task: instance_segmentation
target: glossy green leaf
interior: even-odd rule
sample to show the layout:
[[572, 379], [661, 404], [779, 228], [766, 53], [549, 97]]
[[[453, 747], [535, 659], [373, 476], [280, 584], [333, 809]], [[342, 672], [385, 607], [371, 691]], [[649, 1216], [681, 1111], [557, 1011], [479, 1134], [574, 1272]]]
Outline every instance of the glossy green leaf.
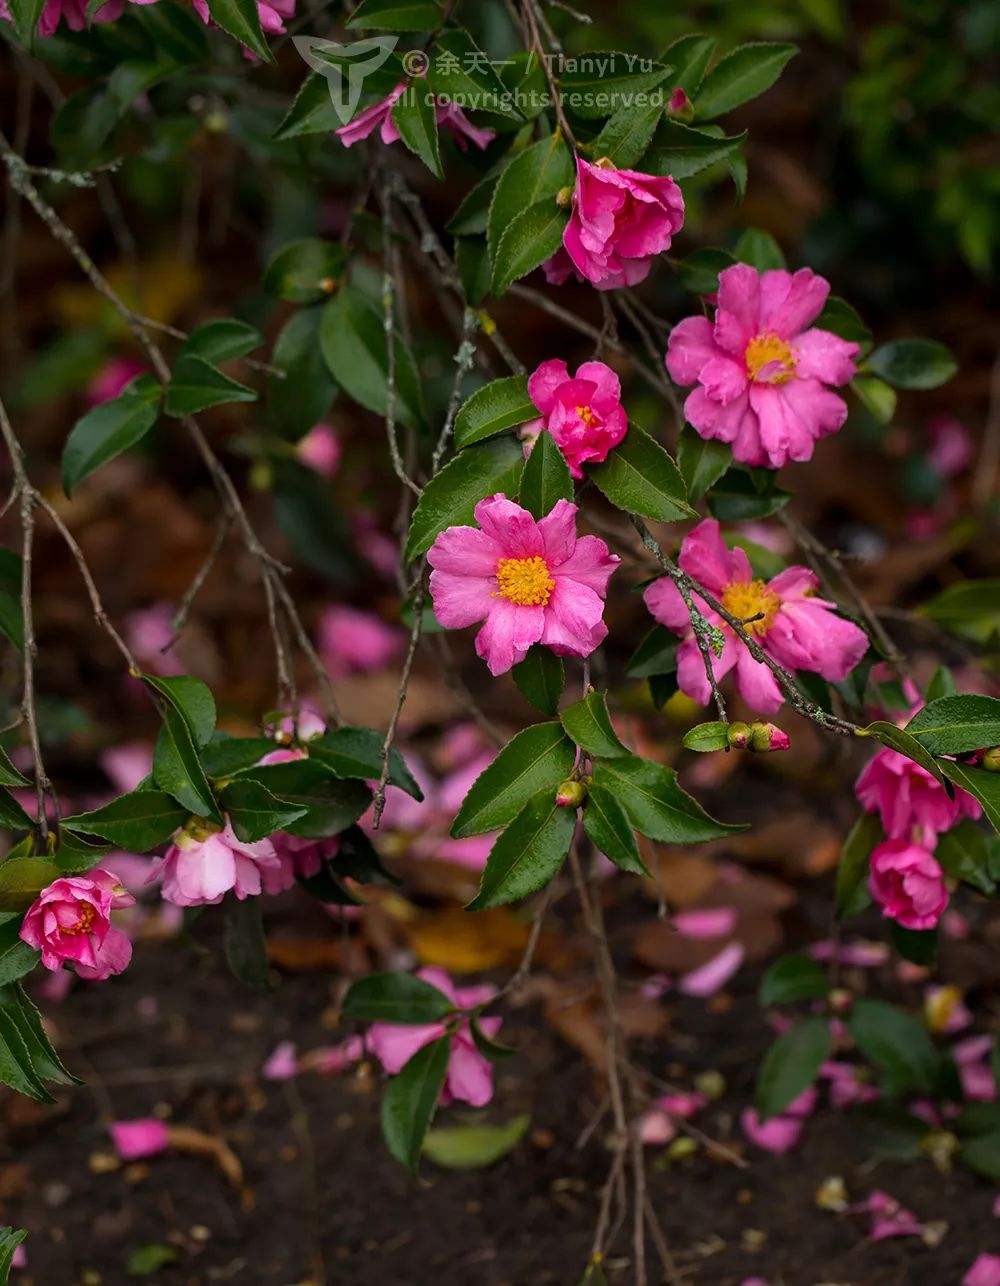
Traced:
[[515, 103], [509, 101], [505, 85], [482, 51], [463, 27], [448, 27], [438, 38], [428, 71], [427, 82], [434, 94], [447, 101], [455, 101], [471, 109], [488, 111], [518, 122], [524, 120]]
[[8, 856], [0, 866], [0, 911], [18, 911], [27, 909], [41, 890], [58, 878], [63, 873], [52, 859], [33, 856]]
[[11, 830], [27, 830], [32, 828], [33, 823], [31, 818], [17, 801], [4, 789], [0, 789], [0, 827]]
[[633, 828], [623, 807], [608, 789], [593, 783], [589, 788], [584, 808], [583, 823], [585, 832], [597, 850], [601, 852], [620, 868], [631, 873], [649, 876], [649, 872], [640, 855]]
[[[677, 273], [683, 287], [692, 293], [702, 295], [714, 294], [718, 289], [718, 275], [735, 262], [733, 255], [726, 250], [706, 247], [693, 252], [677, 263]], [[680, 465], [680, 446], [678, 452], [678, 462]], [[681, 435], [689, 431], [686, 426]]]
[[987, 642], [994, 633], [1000, 630], [1000, 579], [984, 580], [956, 581], [920, 608], [920, 612], [952, 632], [983, 643]]
[[555, 788], [567, 777], [573, 766], [575, 755], [574, 747], [557, 721], [533, 725], [516, 735], [475, 781], [467, 794], [451, 827], [451, 834], [456, 838], [464, 838], [498, 829], [512, 821], [528, 801], [540, 791], [547, 789], [554, 799]]
[[17, 916], [0, 925], [0, 987], [5, 987], [33, 970], [40, 960], [40, 952], [20, 938], [21, 918]]
[[929, 1092], [934, 1084], [938, 1069], [939, 1057], [923, 1025], [916, 1017], [884, 1001], [858, 997], [854, 1003], [848, 1021], [849, 1030], [860, 1050], [881, 1071], [883, 1091], [892, 1098], [910, 1092]]
[[19, 788], [30, 787], [31, 783], [14, 765], [4, 749], [0, 746], [0, 786]]
[[424, 81], [418, 78], [410, 81], [405, 92], [392, 107], [392, 119], [405, 146], [421, 160], [436, 178], [443, 179], [435, 100]]
[[555, 199], [546, 199], [525, 209], [516, 215], [507, 226], [496, 248], [494, 256], [493, 288], [495, 294], [502, 295], [512, 283], [528, 274], [552, 256], [562, 245], [563, 233], [569, 218], [569, 210], [556, 204]]
[[454, 426], [454, 440], [456, 447], [461, 448], [522, 424], [538, 416], [538, 411], [527, 392], [527, 376], [514, 375], [492, 381], [478, 389], [463, 403], [456, 416]]
[[20, 598], [22, 586], [22, 566], [20, 557], [10, 549], [0, 548], [0, 630], [18, 650], [23, 650], [23, 624]]
[[984, 815], [998, 833], [1000, 833], [1000, 774], [988, 772], [953, 761], [941, 760], [940, 766], [947, 778], [957, 786], [965, 790], [976, 798], [982, 806]]
[[404, 1025], [430, 1024], [441, 1021], [455, 1010], [452, 1000], [436, 987], [413, 974], [387, 972], [366, 975], [352, 983], [344, 999], [342, 1013], [343, 1019], [364, 1022], [380, 1022]]
[[280, 435], [294, 441], [299, 439], [326, 416], [337, 388], [323, 355], [319, 340], [319, 331], [323, 310], [318, 306], [298, 309], [279, 333], [271, 355], [270, 363], [284, 373], [284, 378], [268, 375], [266, 386], [266, 408], [269, 425]]
[[381, 1120], [383, 1135], [390, 1154], [412, 1172], [416, 1172], [425, 1137], [435, 1113], [447, 1072], [451, 1042], [450, 1037], [445, 1036], [424, 1046], [414, 1054], [397, 1075], [391, 1079], [384, 1094], [381, 1107]]
[[348, 27], [395, 31], [420, 31], [431, 30], [438, 26], [442, 19], [442, 11], [439, 5], [431, 0], [363, 0], [352, 12], [347, 23]]
[[868, 904], [867, 880], [871, 850], [884, 838], [881, 823], [877, 814], [862, 813], [854, 824], [841, 849], [836, 876], [835, 911], [838, 918], [856, 914]]
[[262, 915], [262, 897], [249, 897], [242, 900], [230, 898], [225, 901], [224, 928], [224, 949], [227, 962], [234, 976], [247, 986], [260, 991], [267, 990], [269, 985], [266, 944]]
[[155, 746], [153, 764], [153, 777], [157, 786], [170, 795], [191, 812], [221, 822], [222, 818], [214, 799], [212, 790], [198, 756], [198, 751], [187, 722], [174, 706], [166, 705], [162, 711], [163, 723]]
[[782, 957], [769, 966], [761, 982], [758, 995], [759, 1003], [762, 1008], [788, 1004], [796, 1001], [825, 998], [828, 990], [828, 980], [825, 972], [819, 964], [805, 954], [790, 954]]
[[608, 158], [617, 169], [635, 168], [649, 146], [664, 110], [662, 99], [649, 104], [641, 105], [627, 104], [618, 109], [608, 120], [598, 135], [589, 145], [589, 155], [595, 158]]
[[536, 644], [529, 651], [524, 661], [514, 666], [511, 672], [515, 682], [524, 697], [534, 706], [549, 715], [556, 715], [565, 682], [565, 668], [562, 658], [540, 644]]
[[559, 77], [559, 85], [564, 97], [564, 106], [576, 116], [590, 120], [609, 116], [630, 103], [642, 102], [636, 96], [654, 90], [668, 78], [671, 70], [669, 66], [625, 52], [601, 50], [587, 52], [569, 60]]
[[728, 725], [720, 721], [712, 721], [699, 724], [688, 730], [683, 739], [683, 745], [686, 749], [702, 753], [724, 750], [728, 745]]
[[868, 412], [879, 424], [889, 424], [892, 420], [896, 409], [897, 399], [895, 391], [883, 380], [869, 376], [857, 375], [850, 386]]
[[256, 0], [207, 0], [210, 15], [216, 24], [235, 38], [260, 58], [267, 62], [274, 61], [263, 33]]
[[[344, 725], [331, 730], [309, 742], [309, 757], [327, 767], [338, 777], [368, 780], [380, 778], [382, 772], [384, 735], [370, 728]], [[422, 790], [413, 776], [399, 751], [392, 748], [389, 757], [389, 782], [419, 801], [424, 798]]]
[[306, 135], [322, 133], [326, 134], [341, 127], [344, 123], [331, 101], [329, 84], [325, 76], [313, 71], [303, 80], [290, 107], [274, 132], [275, 140], [286, 140]]
[[784, 508], [790, 498], [790, 493], [776, 486], [772, 474], [767, 482], [760, 482], [743, 469], [731, 468], [711, 489], [706, 497], [711, 515], [723, 522], [738, 522], [768, 517]]
[[220, 801], [238, 838], [244, 842], [251, 843], [265, 839], [305, 816], [308, 810], [304, 805], [293, 805], [278, 799], [257, 781], [237, 779], [224, 788], [220, 796]]
[[933, 755], [955, 755], [1000, 744], [1000, 700], [986, 695], [957, 693], [928, 702], [906, 725], [906, 731]]
[[257, 400], [256, 391], [226, 375], [211, 363], [193, 354], [180, 356], [174, 366], [171, 381], [167, 388], [164, 407], [167, 414], [176, 417], [184, 417], [223, 404], [235, 402], [247, 403]]
[[935, 760], [922, 743], [907, 731], [888, 721], [880, 720], [867, 725], [864, 731], [881, 743], [911, 759], [931, 774], [944, 786], [945, 782], [943, 771], [944, 765]]
[[158, 419], [162, 394], [161, 385], [150, 375], [140, 375], [129, 384], [118, 397], [98, 405], [78, 420], [67, 439], [62, 452], [62, 482], [68, 497], [77, 485], [103, 465], [138, 443], [152, 428]]
[[140, 789], [124, 795], [97, 809], [65, 818], [61, 824], [63, 829], [99, 836], [126, 851], [145, 853], [167, 841], [188, 819], [189, 810], [179, 805], [172, 796], [162, 791], [147, 789]]
[[150, 674], [142, 674], [142, 681], [173, 706], [186, 722], [196, 745], [201, 747], [207, 744], [215, 731], [216, 717], [216, 705], [210, 689], [203, 681], [193, 676], [186, 675], [163, 677]]
[[722, 823], [710, 817], [697, 802], [677, 785], [676, 773], [663, 765], [631, 755], [620, 758], [601, 760], [594, 766], [594, 780], [597, 785], [606, 787], [621, 803], [633, 826], [648, 838], [662, 842], [684, 844], [706, 841], [747, 827]]
[[794, 45], [768, 42], [759, 42], [741, 45], [724, 57], [703, 80], [694, 102], [695, 116], [701, 120], [711, 120], [762, 94], [776, 82], [785, 66], [798, 51]]
[[575, 828], [575, 810], [557, 805], [552, 787], [540, 791], [531, 798], [497, 839], [489, 855], [477, 895], [468, 905], [468, 910], [480, 910], [505, 904], [524, 898], [544, 887], [555, 874], [567, 856]]
[[766, 231], [754, 228], [747, 228], [740, 236], [734, 248], [734, 253], [738, 261], [756, 268], [760, 272], [787, 268], [784, 254], [774, 236]]
[[443, 1127], [429, 1130], [424, 1140], [423, 1155], [442, 1168], [452, 1170], [479, 1170], [488, 1168], [512, 1151], [525, 1135], [530, 1124], [530, 1116], [525, 1114], [516, 1117], [504, 1125], [474, 1125]]
[[646, 633], [626, 666], [626, 674], [631, 678], [646, 678], [652, 676], [673, 674], [676, 670], [676, 655], [680, 640], [676, 635], [657, 623]]
[[679, 521], [696, 516], [688, 504], [685, 485], [679, 470], [665, 450], [651, 437], [633, 424], [623, 441], [611, 451], [606, 461], [589, 469], [589, 477], [610, 502], [620, 509], [662, 522]]
[[677, 449], [677, 465], [686, 487], [688, 499], [693, 503], [701, 499], [709, 489], [727, 470], [733, 462], [732, 452], [728, 444], [712, 439], [702, 439], [689, 424], [685, 424], [678, 440]]
[[630, 753], [620, 740], [612, 723], [604, 694], [596, 691], [592, 691], [583, 698], [565, 709], [560, 716], [560, 721], [568, 736], [584, 751], [593, 757], [616, 758]]
[[[515, 218], [530, 208], [551, 198], [553, 207], [556, 194], [574, 183], [574, 169], [571, 155], [564, 141], [554, 133], [525, 149], [511, 160], [496, 182], [487, 217], [487, 239], [496, 274], [500, 242]], [[536, 414], [533, 409], [528, 419]]]
[[948, 348], [939, 342], [921, 338], [893, 340], [876, 348], [867, 359], [867, 367], [894, 387], [911, 390], [924, 390], [936, 388], [951, 379], [958, 369], [956, 361]]
[[317, 838], [340, 834], [358, 820], [371, 803], [372, 792], [364, 782], [354, 779], [340, 779], [331, 775], [330, 770], [318, 762], [304, 760], [259, 767], [240, 775], [240, 779], [251, 779], [258, 782], [283, 801], [293, 805], [301, 805], [308, 810], [303, 817], [286, 825], [285, 830], [300, 837]]
[[286, 244], [272, 256], [263, 274], [262, 285], [265, 290], [281, 299], [298, 304], [313, 304], [325, 299], [338, 283], [346, 264], [346, 250], [339, 242], [324, 241], [318, 238], [306, 238]]
[[524, 466], [518, 497], [519, 503], [537, 519], [545, 517], [560, 499], [572, 501], [574, 496], [573, 480], [561, 451], [550, 433], [544, 431], [539, 434]]
[[691, 100], [702, 81], [717, 44], [717, 37], [698, 34], [690, 34], [675, 40], [665, 51], [661, 59], [663, 63], [672, 67], [673, 71], [668, 82], [671, 88], [682, 88]]
[[257, 328], [236, 318], [221, 318], [202, 323], [192, 330], [180, 351], [180, 356], [193, 355], [213, 364], [242, 358], [263, 344], [263, 336]]
[[761, 1118], [765, 1120], [781, 1112], [816, 1080], [821, 1065], [829, 1054], [831, 1040], [828, 1017], [816, 1016], [801, 1021], [779, 1037], [767, 1052], [759, 1070], [755, 1098], [757, 1109]]
[[996, 856], [1000, 843], [995, 837], [989, 837], [981, 827], [969, 820], [964, 820], [939, 836], [934, 856], [948, 875], [957, 880], [962, 880], [989, 897], [996, 891], [997, 877], [1000, 872], [996, 864]]
[[719, 135], [691, 127], [673, 119], [664, 119], [658, 126], [643, 160], [644, 171], [659, 175], [669, 175], [678, 180], [688, 178], [715, 164], [732, 159], [738, 154], [747, 137], [746, 132], [730, 137]]

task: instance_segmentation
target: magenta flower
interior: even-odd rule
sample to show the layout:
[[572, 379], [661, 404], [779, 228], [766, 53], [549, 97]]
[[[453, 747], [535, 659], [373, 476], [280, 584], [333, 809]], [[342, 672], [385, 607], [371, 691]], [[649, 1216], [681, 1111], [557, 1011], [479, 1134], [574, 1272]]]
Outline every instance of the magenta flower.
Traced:
[[342, 445], [334, 428], [328, 424], [318, 422], [296, 445], [296, 455], [300, 462], [326, 478], [332, 478], [337, 471], [342, 455]]
[[116, 1150], [121, 1160], [130, 1161], [157, 1155], [169, 1147], [169, 1135], [168, 1128], [164, 1122], [156, 1118], [140, 1118], [138, 1119], [111, 1121], [107, 1126]]
[[[370, 136], [377, 128], [382, 143], [389, 145], [399, 140], [400, 135], [392, 116], [394, 106], [407, 90], [407, 82], [401, 82], [383, 99], [358, 114], [347, 124], [333, 131], [346, 148]], [[495, 131], [488, 128], [477, 129], [458, 105], [450, 100], [435, 99], [435, 112], [437, 124], [450, 130], [460, 148], [465, 149], [469, 140], [481, 149], [485, 149], [495, 136]], [[420, 88], [415, 88], [413, 92], [425, 92]]]
[[59, 878], [41, 891], [26, 913], [19, 934], [21, 939], [41, 952], [41, 962], [46, 969], [57, 972], [65, 962], [72, 964], [80, 977], [99, 982], [124, 971], [131, 959], [132, 946], [127, 936], [110, 922], [110, 910], [131, 906], [135, 901], [113, 873], [98, 867], [86, 874]]
[[678, 184], [669, 176], [655, 176], [628, 169], [618, 169], [603, 158], [592, 164], [577, 156], [577, 181], [572, 197], [572, 214], [563, 235], [563, 248], [544, 266], [548, 280], [560, 285], [573, 270], [601, 290], [635, 285], [647, 276], [654, 257], [670, 248], [673, 236], [683, 227], [684, 199]]
[[979, 1254], [962, 1279], [961, 1286], [1000, 1286], [1000, 1256], [987, 1252]]
[[564, 360], [553, 359], [543, 362], [528, 380], [529, 395], [540, 413], [540, 418], [525, 425], [524, 432], [535, 437], [542, 428], [547, 429], [560, 449], [573, 477], [578, 479], [583, 477], [582, 463], [604, 461], [611, 449], [619, 444], [626, 435], [628, 425], [626, 413], [621, 404], [621, 386], [618, 376], [604, 362], [592, 361], [580, 366], [572, 379]]
[[87, 401], [90, 406], [96, 406], [117, 398], [129, 383], [146, 369], [143, 364], [133, 357], [119, 357], [110, 358], [93, 377], [87, 387]]
[[[43, 39], [53, 35], [63, 19], [72, 31], [83, 31], [87, 25], [87, 0], [45, 0], [36, 31]], [[104, 23], [116, 20], [122, 13], [124, 6], [123, 0], [109, 0], [90, 17], [92, 22]], [[8, 0], [0, 0], [0, 18], [10, 22], [11, 18]]]
[[[453, 1034], [448, 1067], [440, 1101], [443, 1106], [457, 1099], [478, 1108], [489, 1102], [493, 1094], [493, 1071], [491, 1062], [478, 1051], [473, 1040], [469, 1019], [462, 1019]], [[420, 1025], [403, 1025], [376, 1023], [368, 1030], [367, 1046], [390, 1076], [398, 1073], [411, 1057], [427, 1044], [445, 1034], [446, 1028], [443, 1023]], [[445, 970], [435, 967], [427, 967], [418, 971], [416, 976], [442, 991], [458, 1009], [471, 1009], [487, 1003], [496, 992], [491, 985], [456, 988]], [[495, 1037], [503, 1023], [501, 1017], [483, 1017], [478, 1020], [480, 1030], [490, 1038]]]
[[480, 529], [456, 525], [439, 534], [427, 556], [432, 569], [430, 590], [437, 619], [446, 628], [461, 628], [485, 621], [476, 638], [476, 651], [496, 677], [524, 659], [532, 644], [541, 643], [559, 654], [589, 656], [608, 634], [602, 614], [608, 581], [620, 561], [597, 536], [576, 536], [575, 519], [578, 507], [563, 498], [540, 520], [499, 492], [479, 502], [474, 513]]
[[807, 268], [792, 274], [778, 269], [761, 273], [746, 264], [735, 264], [720, 273], [715, 324], [700, 316], [685, 318], [670, 333], [665, 364], [671, 377], [679, 386], [698, 385], [685, 399], [685, 416], [703, 439], [716, 439], [731, 444], [735, 460], [754, 466], [782, 467], [790, 460], [810, 460], [816, 440], [840, 429], [848, 413], [845, 401], [825, 386], [846, 384], [853, 378], [859, 346], [822, 329], [806, 328], [823, 310], [830, 284]]
[[173, 842], [151, 877], [162, 875], [162, 897], [179, 906], [212, 905], [220, 902], [231, 889], [239, 901], [262, 892], [262, 870], [280, 870], [281, 862], [271, 841], [267, 839], [250, 843], [239, 840], [227, 818], [223, 829], [202, 818], [175, 833]]
[[[681, 568], [704, 586], [735, 617], [748, 622], [744, 628], [772, 658], [789, 671], [815, 671], [829, 681], [842, 681], [867, 651], [868, 638], [860, 628], [836, 615], [835, 604], [814, 596], [819, 583], [814, 574], [803, 566], [790, 566], [768, 582], [753, 578], [748, 558], [741, 548], [727, 549], [717, 521], [706, 518], [684, 537], [678, 561]], [[647, 607], [658, 622], [684, 637], [676, 656], [679, 689], [703, 706], [711, 700], [711, 691], [684, 601], [672, 580], [665, 576], [649, 585], [643, 594]], [[711, 658], [717, 681], [735, 667], [737, 687], [747, 704], [754, 710], [771, 715], [781, 707], [784, 697], [769, 667], [753, 659], [745, 645], [726, 624], [695, 595], [696, 602], [706, 618], [723, 632], [724, 644], [721, 656]]]
[[883, 746], [861, 772], [855, 784], [856, 796], [866, 812], [878, 812], [887, 838], [909, 839], [918, 827], [918, 837], [932, 847], [938, 835], [948, 830], [964, 817], [975, 819], [981, 816], [981, 805], [967, 792], [957, 788], [952, 799], [934, 776], [907, 757]]
[[902, 839], [888, 839], [873, 849], [870, 859], [869, 889], [875, 902], [882, 907], [883, 915], [910, 929], [922, 930], [934, 928], [948, 904], [948, 894], [942, 869], [930, 850]]
[[335, 677], [383, 669], [395, 659], [403, 648], [404, 636], [399, 629], [385, 624], [376, 614], [347, 606], [338, 605], [324, 609], [319, 619], [317, 633], [318, 646], [328, 671]]

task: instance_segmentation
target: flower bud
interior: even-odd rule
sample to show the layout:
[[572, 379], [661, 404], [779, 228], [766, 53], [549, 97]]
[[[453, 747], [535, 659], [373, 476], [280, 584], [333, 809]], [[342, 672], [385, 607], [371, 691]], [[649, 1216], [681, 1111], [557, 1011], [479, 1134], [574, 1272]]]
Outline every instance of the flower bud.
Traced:
[[989, 748], [983, 753], [980, 766], [985, 771], [996, 773], [1000, 772], [1000, 746]]
[[582, 782], [572, 779], [567, 779], [561, 783], [557, 789], [555, 801], [559, 807], [576, 808], [580, 806], [586, 797], [587, 792]]
[[728, 728], [727, 739], [730, 747], [740, 749], [746, 749], [750, 746], [751, 732], [750, 725], [743, 722], [732, 722]]
[[558, 191], [555, 198], [557, 206], [564, 208], [571, 204], [573, 195], [573, 190], [572, 186], [565, 186]]
[[769, 723], [755, 722], [750, 727], [750, 748], [755, 752], [761, 753], [786, 750], [790, 748], [790, 740], [787, 734], [775, 725]]

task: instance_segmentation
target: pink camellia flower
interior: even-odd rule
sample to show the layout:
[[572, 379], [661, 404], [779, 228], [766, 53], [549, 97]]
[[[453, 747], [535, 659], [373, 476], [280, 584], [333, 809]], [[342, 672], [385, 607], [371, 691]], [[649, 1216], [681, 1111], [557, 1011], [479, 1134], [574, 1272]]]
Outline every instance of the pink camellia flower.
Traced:
[[[837, 615], [834, 604], [814, 596], [819, 583], [816, 576], [803, 566], [790, 566], [768, 582], [753, 578], [747, 554], [740, 548], [726, 549], [717, 520], [705, 519], [684, 538], [678, 560], [681, 568], [712, 593], [733, 616], [747, 622], [743, 627], [772, 658], [788, 670], [817, 672], [829, 681], [842, 681], [866, 652], [869, 640], [861, 629]], [[677, 652], [679, 689], [703, 706], [711, 700], [711, 690], [683, 598], [671, 579], [665, 576], [645, 588], [644, 599], [655, 620], [685, 637]], [[779, 709], [784, 698], [772, 673], [765, 664], [755, 661], [742, 641], [695, 594], [695, 599], [706, 618], [723, 632], [724, 644], [721, 656], [711, 659], [717, 681], [735, 667], [737, 687], [750, 708], [770, 715]]]
[[438, 536], [427, 556], [432, 569], [430, 588], [437, 620], [446, 628], [462, 628], [486, 620], [476, 637], [476, 650], [495, 677], [523, 660], [531, 646], [539, 642], [559, 654], [589, 656], [608, 634], [602, 613], [608, 581], [621, 560], [596, 536], [576, 537], [576, 505], [562, 499], [540, 520], [499, 492], [479, 502], [474, 511], [479, 527], [452, 526]]
[[552, 359], [542, 363], [528, 380], [529, 395], [541, 414], [539, 419], [526, 424], [521, 431], [531, 437], [543, 428], [547, 429], [560, 449], [573, 477], [583, 478], [582, 463], [604, 461], [611, 449], [619, 444], [626, 435], [628, 425], [626, 413], [621, 404], [621, 386], [618, 376], [603, 362], [593, 361], [582, 364], [571, 379], [565, 361]]
[[563, 235], [563, 246], [545, 266], [547, 279], [559, 285], [574, 270], [601, 291], [635, 285], [648, 276], [653, 258], [669, 249], [673, 236], [683, 227], [684, 199], [678, 184], [669, 176], [655, 176], [628, 169], [617, 169], [604, 157], [592, 164], [577, 156], [577, 179], [572, 198], [572, 213]]
[[113, 1121], [107, 1125], [112, 1141], [121, 1160], [130, 1161], [155, 1155], [166, 1150], [169, 1145], [169, 1135], [168, 1128], [164, 1122], [156, 1118], [142, 1118], [138, 1119]]
[[[401, 82], [383, 99], [359, 113], [348, 124], [333, 131], [346, 148], [370, 136], [377, 128], [382, 142], [387, 145], [396, 142], [401, 137], [392, 116], [393, 108], [407, 90], [407, 82]], [[464, 150], [468, 139], [480, 149], [485, 149], [495, 136], [495, 131], [488, 128], [477, 129], [458, 105], [451, 100], [435, 99], [435, 112], [437, 124], [446, 128], [451, 132], [457, 144]], [[416, 87], [413, 92], [426, 92], [420, 87]]]
[[[493, 1094], [493, 1072], [491, 1063], [474, 1045], [469, 1020], [462, 1020], [453, 1036], [447, 1074], [440, 1101], [443, 1106], [457, 1099], [479, 1108], [489, 1102]], [[368, 1030], [367, 1046], [390, 1075], [397, 1074], [416, 1052], [445, 1033], [445, 1024], [405, 1025], [376, 1023]], [[418, 971], [416, 976], [442, 991], [458, 1009], [470, 1009], [488, 1002], [496, 992], [490, 985], [456, 988], [445, 970], [435, 967], [427, 967]], [[490, 1038], [495, 1037], [503, 1023], [500, 1017], [479, 1018], [479, 1028]]]
[[762, 1122], [755, 1108], [746, 1108], [741, 1114], [741, 1126], [748, 1138], [759, 1147], [776, 1155], [782, 1155], [795, 1147], [801, 1136], [805, 1121], [812, 1113], [816, 1105], [817, 1093], [815, 1087], [810, 1087], [797, 1097], [780, 1113]]
[[922, 930], [934, 928], [949, 902], [942, 869], [930, 851], [904, 839], [889, 839], [875, 847], [870, 858], [869, 889], [874, 900], [882, 907], [883, 915], [910, 929]]
[[[87, 0], [45, 0], [37, 28], [37, 34], [44, 38], [53, 35], [63, 19], [71, 30], [76, 31], [84, 30], [88, 24], [87, 13]], [[91, 22], [106, 23], [116, 20], [124, 10], [123, 0], [109, 0], [91, 16]], [[11, 18], [8, 0], [0, 0], [0, 18], [10, 22]]]
[[281, 864], [273, 844], [267, 839], [250, 843], [239, 840], [229, 821], [221, 828], [199, 818], [197, 823], [178, 830], [166, 854], [156, 866], [150, 878], [162, 875], [162, 897], [179, 906], [212, 905], [220, 902], [231, 889], [239, 901], [262, 892], [262, 871], [267, 868], [279, 869]]
[[967, 792], [957, 788], [952, 799], [932, 774], [909, 758], [887, 747], [882, 747], [857, 777], [855, 793], [865, 811], [879, 814], [886, 834], [889, 838], [909, 839], [918, 827], [919, 837], [929, 846], [933, 846], [937, 836], [953, 827], [963, 817], [977, 819], [981, 814], [981, 805]]
[[317, 423], [296, 445], [296, 455], [300, 462], [326, 478], [332, 478], [337, 471], [342, 457], [342, 446], [340, 440], [332, 426], [324, 423]]
[[276, 832], [269, 839], [278, 862], [260, 867], [262, 891], [269, 895], [274, 895], [294, 886], [296, 878], [307, 879], [318, 874], [326, 861], [335, 857], [340, 849], [340, 836], [324, 838], [309, 838], [296, 836], [286, 832]]
[[319, 618], [317, 636], [318, 646], [328, 671], [335, 677], [384, 669], [399, 655], [405, 639], [401, 631], [386, 624], [375, 614], [348, 606], [338, 605], [325, 609]]
[[984, 1252], [978, 1256], [962, 1279], [961, 1286], [1000, 1286], [1000, 1256]]
[[59, 878], [41, 891], [26, 913], [19, 933], [20, 939], [40, 951], [43, 966], [52, 971], [60, 970], [64, 963], [71, 963], [80, 977], [101, 982], [127, 968], [132, 954], [132, 945], [126, 934], [111, 924], [110, 911], [133, 905], [135, 900], [112, 872], [96, 867], [86, 874]]
[[146, 369], [144, 365], [134, 357], [119, 357], [110, 358], [93, 377], [87, 387], [87, 401], [92, 406], [97, 406], [118, 397], [129, 383]]
[[702, 316], [685, 318], [670, 333], [665, 364], [671, 377], [679, 386], [698, 385], [685, 399], [685, 416], [703, 439], [716, 439], [731, 444], [735, 460], [754, 466], [781, 467], [791, 460], [810, 460], [816, 440], [839, 430], [847, 416], [846, 402], [825, 386], [846, 384], [853, 378], [859, 346], [821, 328], [806, 328], [823, 310], [830, 284], [807, 268], [792, 274], [779, 269], [761, 273], [746, 264], [734, 264], [719, 275], [718, 304], [714, 324]]

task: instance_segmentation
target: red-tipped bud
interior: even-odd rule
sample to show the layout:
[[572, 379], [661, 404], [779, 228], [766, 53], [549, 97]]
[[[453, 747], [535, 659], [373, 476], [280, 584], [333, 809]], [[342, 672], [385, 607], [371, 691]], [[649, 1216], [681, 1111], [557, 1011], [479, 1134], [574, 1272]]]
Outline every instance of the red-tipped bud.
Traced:
[[557, 790], [555, 801], [559, 807], [576, 808], [582, 804], [587, 794], [585, 786], [579, 780], [567, 779], [560, 784]]
[[756, 722], [751, 725], [750, 732], [750, 747], [754, 752], [761, 753], [786, 750], [790, 748], [790, 739], [786, 733], [775, 725], [768, 723]]
[[980, 766], [985, 771], [996, 773], [1000, 772], [1000, 746], [990, 748], [983, 753]]
[[691, 102], [687, 94], [682, 88], [678, 87], [673, 90], [669, 98], [667, 110], [669, 115], [691, 117], [693, 113]]
[[750, 746], [751, 734], [751, 726], [743, 722], [732, 722], [728, 727], [727, 739], [730, 747], [740, 749], [746, 749]]

